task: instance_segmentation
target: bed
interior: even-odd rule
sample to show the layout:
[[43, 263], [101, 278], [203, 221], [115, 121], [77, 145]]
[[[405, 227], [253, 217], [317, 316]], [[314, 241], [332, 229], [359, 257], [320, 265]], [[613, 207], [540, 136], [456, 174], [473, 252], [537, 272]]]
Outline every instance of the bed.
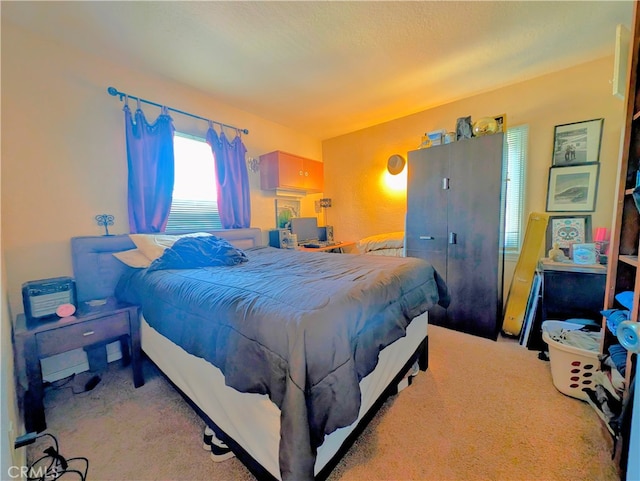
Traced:
[[397, 232], [393, 232], [383, 233], [365, 237], [356, 242], [356, 251], [361, 254], [387, 256], [398, 257], [404, 257], [404, 231], [399, 231]]
[[[312, 253], [263, 247], [260, 229], [213, 231], [214, 237], [206, 242], [235, 246], [236, 258], [224, 266], [177, 269], [170, 263], [160, 267], [128, 267], [112, 254], [133, 253], [140, 247], [128, 235], [72, 238], [72, 255], [79, 302], [113, 296], [141, 306], [142, 349], [197, 410], [205, 421], [259, 479], [307, 480], [325, 478], [396, 385], [417, 360], [424, 371], [427, 367], [427, 314], [432, 305], [449, 303], [445, 284], [429, 264], [418, 259], [396, 259], [346, 254]], [[159, 262], [183, 247], [204, 244], [203, 238], [182, 240], [160, 255]]]

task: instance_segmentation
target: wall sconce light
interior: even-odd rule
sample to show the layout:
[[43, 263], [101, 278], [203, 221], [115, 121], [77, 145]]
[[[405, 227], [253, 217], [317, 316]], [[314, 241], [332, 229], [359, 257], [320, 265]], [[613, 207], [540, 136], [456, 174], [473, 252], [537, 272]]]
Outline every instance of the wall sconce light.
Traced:
[[328, 224], [327, 217], [327, 213], [326, 209], [331, 207], [332, 205], [332, 199], [330, 198], [322, 198], [315, 202], [317, 202], [318, 207], [322, 208], [324, 223], [326, 225]]
[[396, 175], [402, 172], [406, 163], [405, 159], [402, 155], [394, 154], [389, 157], [387, 163], [387, 168], [388, 172], [392, 175]]
[[95, 219], [96, 221], [98, 226], [103, 226], [105, 229], [105, 234], [103, 235], [109, 236], [108, 226], [110, 226], [114, 225], [114, 217], [113, 215], [105, 214], [95, 215]]
[[249, 157], [247, 160], [247, 164], [248, 168], [251, 172], [256, 173], [259, 171], [260, 160], [259, 158]]

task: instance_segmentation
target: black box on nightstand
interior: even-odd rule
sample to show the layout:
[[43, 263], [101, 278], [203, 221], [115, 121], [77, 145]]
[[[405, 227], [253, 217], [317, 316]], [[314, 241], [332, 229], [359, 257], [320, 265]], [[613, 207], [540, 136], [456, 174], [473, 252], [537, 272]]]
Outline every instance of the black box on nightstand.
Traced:
[[27, 319], [32, 320], [48, 319], [55, 316], [57, 308], [63, 304], [71, 304], [77, 308], [75, 281], [70, 277], [57, 277], [25, 282], [22, 286], [22, 293], [25, 315]]

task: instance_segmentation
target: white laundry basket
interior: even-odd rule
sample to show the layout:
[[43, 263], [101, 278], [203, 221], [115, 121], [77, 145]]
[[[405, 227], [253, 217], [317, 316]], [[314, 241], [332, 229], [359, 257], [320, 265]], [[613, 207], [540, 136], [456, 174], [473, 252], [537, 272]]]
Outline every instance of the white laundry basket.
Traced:
[[588, 397], [581, 389], [594, 386], [593, 376], [599, 368], [598, 352], [582, 349], [556, 341], [550, 337], [548, 331], [560, 328], [567, 330], [581, 329], [583, 325], [560, 321], [545, 321], [542, 325], [542, 339], [548, 344], [551, 373], [554, 386], [562, 393], [572, 397], [586, 401]]

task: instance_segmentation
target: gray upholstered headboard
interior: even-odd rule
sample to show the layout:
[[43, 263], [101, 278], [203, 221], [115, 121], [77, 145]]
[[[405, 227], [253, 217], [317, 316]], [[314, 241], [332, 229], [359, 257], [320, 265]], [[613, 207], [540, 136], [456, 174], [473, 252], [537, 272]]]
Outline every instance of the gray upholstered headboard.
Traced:
[[[77, 301], [82, 302], [95, 299], [102, 299], [113, 296], [116, 285], [121, 275], [129, 268], [111, 254], [136, 247], [127, 234], [122, 235], [73, 237], [71, 243], [72, 263], [77, 292]], [[244, 249], [262, 245], [262, 234], [259, 228], [246, 228], [244, 229], [231, 229], [208, 231], [214, 235], [224, 238], [240, 249]]]

